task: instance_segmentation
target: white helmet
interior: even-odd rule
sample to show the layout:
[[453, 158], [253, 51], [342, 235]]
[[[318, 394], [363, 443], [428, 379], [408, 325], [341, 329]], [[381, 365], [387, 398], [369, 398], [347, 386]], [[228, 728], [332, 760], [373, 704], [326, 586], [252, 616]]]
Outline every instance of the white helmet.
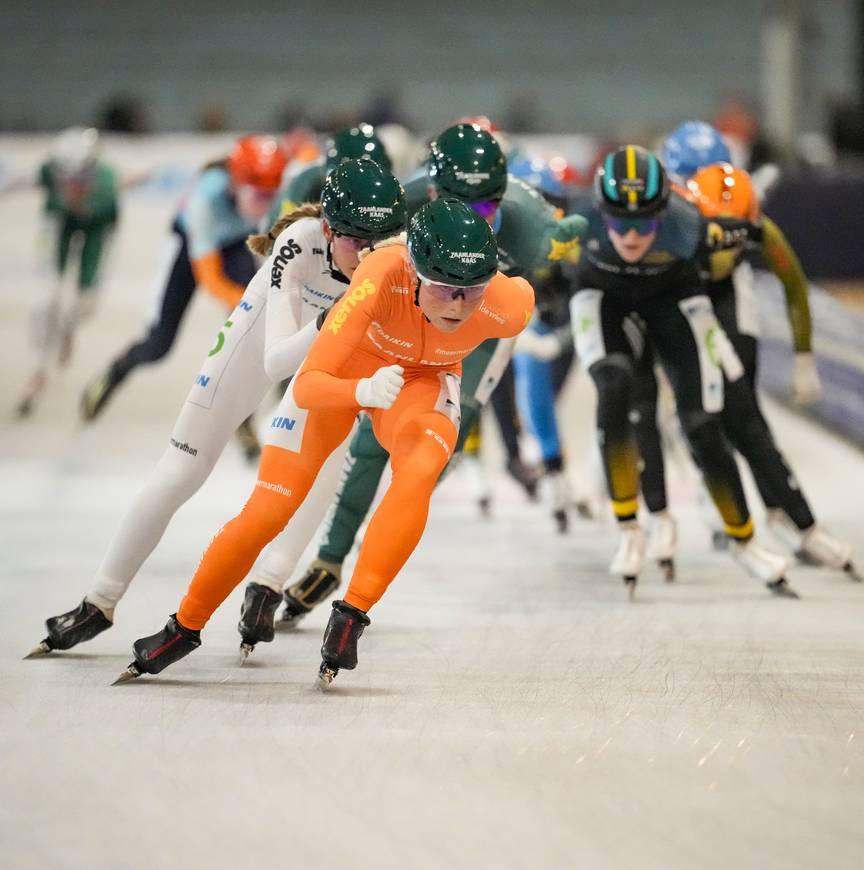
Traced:
[[52, 160], [62, 174], [69, 176], [80, 174], [93, 166], [96, 162], [98, 155], [100, 143], [98, 131], [94, 128], [70, 127], [59, 134], [52, 147]]

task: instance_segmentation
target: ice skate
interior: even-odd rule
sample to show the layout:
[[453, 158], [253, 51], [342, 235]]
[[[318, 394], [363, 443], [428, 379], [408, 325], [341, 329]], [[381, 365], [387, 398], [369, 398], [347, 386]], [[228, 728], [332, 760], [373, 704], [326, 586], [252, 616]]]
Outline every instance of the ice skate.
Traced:
[[646, 548], [645, 534], [635, 519], [620, 523], [621, 537], [618, 548], [613, 559], [609, 570], [611, 574], [622, 577], [624, 582], [627, 587], [629, 596], [632, 600], [635, 594], [636, 583], [644, 560]]
[[82, 395], [80, 403], [80, 411], [82, 419], [88, 422], [93, 420], [104, 408], [120, 381], [112, 365], [106, 371], [87, 386]]
[[764, 581], [767, 588], [774, 594], [782, 597], [795, 598], [801, 597], [789, 585], [784, 576], [788, 566], [788, 562], [785, 558], [758, 545], [754, 540], [744, 541], [731, 541], [731, 552], [736, 561], [744, 568], [751, 577]]
[[136, 640], [133, 645], [134, 660], [112, 685], [122, 684], [143, 674], [158, 674], [167, 667], [190, 653], [201, 645], [200, 631], [185, 628], [176, 620], [176, 614], [172, 614], [163, 629], [153, 635]]
[[246, 588], [238, 628], [241, 638], [239, 665], [242, 666], [258, 642], [271, 642], [275, 635], [275, 627], [274, 623], [275, 613], [282, 600], [282, 594], [266, 586], [251, 581]]
[[666, 510], [652, 515], [652, 522], [650, 527], [646, 555], [648, 559], [656, 562], [662, 571], [666, 582], [671, 582], [675, 580], [675, 564], [674, 560], [677, 544], [677, 522]]
[[46, 382], [45, 375], [41, 372], [35, 372], [28, 381], [24, 391], [16, 407], [16, 411], [19, 417], [23, 418], [29, 416], [32, 412], [35, 406], [37, 399], [43, 390]]
[[323, 691], [330, 685], [340, 669], [354, 669], [357, 664], [357, 642], [366, 627], [371, 623], [367, 614], [341, 600], [333, 601], [331, 615], [325, 631], [321, 649], [322, 660], [317, 679], [317, 687]]
[[538, 477], [537, 470], [527, 465], [518, 457], [512, 457], [507, 461], [506, 470], [510, 475], [525, 491], [529, 499], [533, 502], [537, 500]]
[[851, 544], [835, 537], [817, 524], [804, 531], [799, 530], [788, 515], [780, 509], [773, 509], [768, 512], [767, 523], [772, 532], [785, 545], [794, 552], [796, 559], [803, 564], [813, 566], [820, 566], [847, 573], [851, 579], [860, 582], [862, 578], [852, 563], [852, 549]]
[[540, 480], [540, 485], [544, 502], [548, 504], [551, 510], [551, 514], [557, 530], [560, 534], [564, 534], [568, 531], [569, 521], [567, 509], [570, 502], [569, 486], [563, 471], [558, 470], [547, 472]]
[[79, 606], [65, 613], [46, 620], [47, 637], [23, 658], [28, 659], [43, 656], [55, 650], [62, 651], [70, 649], [78, 644], [92, 639], [112, 626], [112, 622], [100, 608], [84, 599]]
[[338, 587], [341, 581], [341, 565], [317, 559], [312, 562], [304, 576], [296, 583], [284, 592], [285, 605], [281, 618], [283, 625], [293, 627], [317, 605], [327, 599]]

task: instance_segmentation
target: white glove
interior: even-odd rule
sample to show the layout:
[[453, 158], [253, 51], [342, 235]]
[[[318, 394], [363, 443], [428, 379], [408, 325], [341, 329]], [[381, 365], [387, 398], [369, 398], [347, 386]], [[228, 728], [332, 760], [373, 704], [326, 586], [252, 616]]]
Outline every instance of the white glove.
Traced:
[[403, 367], [398, 365], [379, 368], [371, 377], [360, 379], [355, 390], [355, 398], [360, 407], [388, 409], [393, 405], [401, 390], [404, 383], [403, 372]]
[[805, 405], [814, 403], [821, 397], [822, 391], [821, 382], [812, 352], [800, 352], [795, 354], [792, 383], [794, 403]]

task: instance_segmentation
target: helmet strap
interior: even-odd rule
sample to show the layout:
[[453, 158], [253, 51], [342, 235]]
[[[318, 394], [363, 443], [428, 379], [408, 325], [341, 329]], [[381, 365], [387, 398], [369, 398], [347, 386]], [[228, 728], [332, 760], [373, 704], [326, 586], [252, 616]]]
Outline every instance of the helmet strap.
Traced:
[[350, 279], [346, 276], [333, 264], [332, 255], [332, 245], [333, 243], [332, 238], [327, 242], [326, 253], [328, 269], [332, 278], [341, 283], [348, 285], [350, 284]]

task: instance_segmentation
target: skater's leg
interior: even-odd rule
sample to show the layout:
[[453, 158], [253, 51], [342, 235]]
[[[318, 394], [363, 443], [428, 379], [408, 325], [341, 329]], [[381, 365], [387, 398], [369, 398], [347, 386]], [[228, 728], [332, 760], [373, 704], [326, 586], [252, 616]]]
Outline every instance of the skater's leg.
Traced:
[[285, 526], [305, 498], [326, 458], [345, 440], [353, 424], [355, 414], [354, 410], [306, 411], [295, 407], [295, 413], [287, 421], [279, 447], [268, 444], [263, 450], [258, 479], [252, 494], [240, 514], [224, 525], [205, 552], [178, 612], [178, 621], [188, 629], [201, 629], [218, 606], [247, 574], [261, 551]]
[[430, 498], [442, 471], [451, 457], [460, 423], [446, 407], [444, 401], [459, 386], [454, 376], [424, 374], [406, 384], [395, 404], [389, 411], [372, 413], [378, 439], [390, 451], [393, 476], [387, 491], [371, 519], [345, 599], [348, 605], [365, 612], [378, 601], [417, 545], [425, 528]]
[[649, 512], [654, 513], [665, 511], [668, 505], [665, 477], [665, 463], [657, 420], [658, 387], [654, 365], [655, 360], [652, 346], [648, 342], [640, 359], [636, 362], [631, 415], [641, 458], [640, 482], [642, 495]]
[[224, 338], [219, 350], [206, 358], [171, 433], [168, 446], [153, 472], [126, 512], [97, 573], [87, 599], [107, 612], [115, 607], [145, 560], [157, 545], [176, 510], [192, 496], [207, 478], [237, 426], [261, 402], [271, 384], [263, 368], [264, 310], [258, 299], [250, 297], [250, 310], [238, 307], [233, 315], [234, 325]]

